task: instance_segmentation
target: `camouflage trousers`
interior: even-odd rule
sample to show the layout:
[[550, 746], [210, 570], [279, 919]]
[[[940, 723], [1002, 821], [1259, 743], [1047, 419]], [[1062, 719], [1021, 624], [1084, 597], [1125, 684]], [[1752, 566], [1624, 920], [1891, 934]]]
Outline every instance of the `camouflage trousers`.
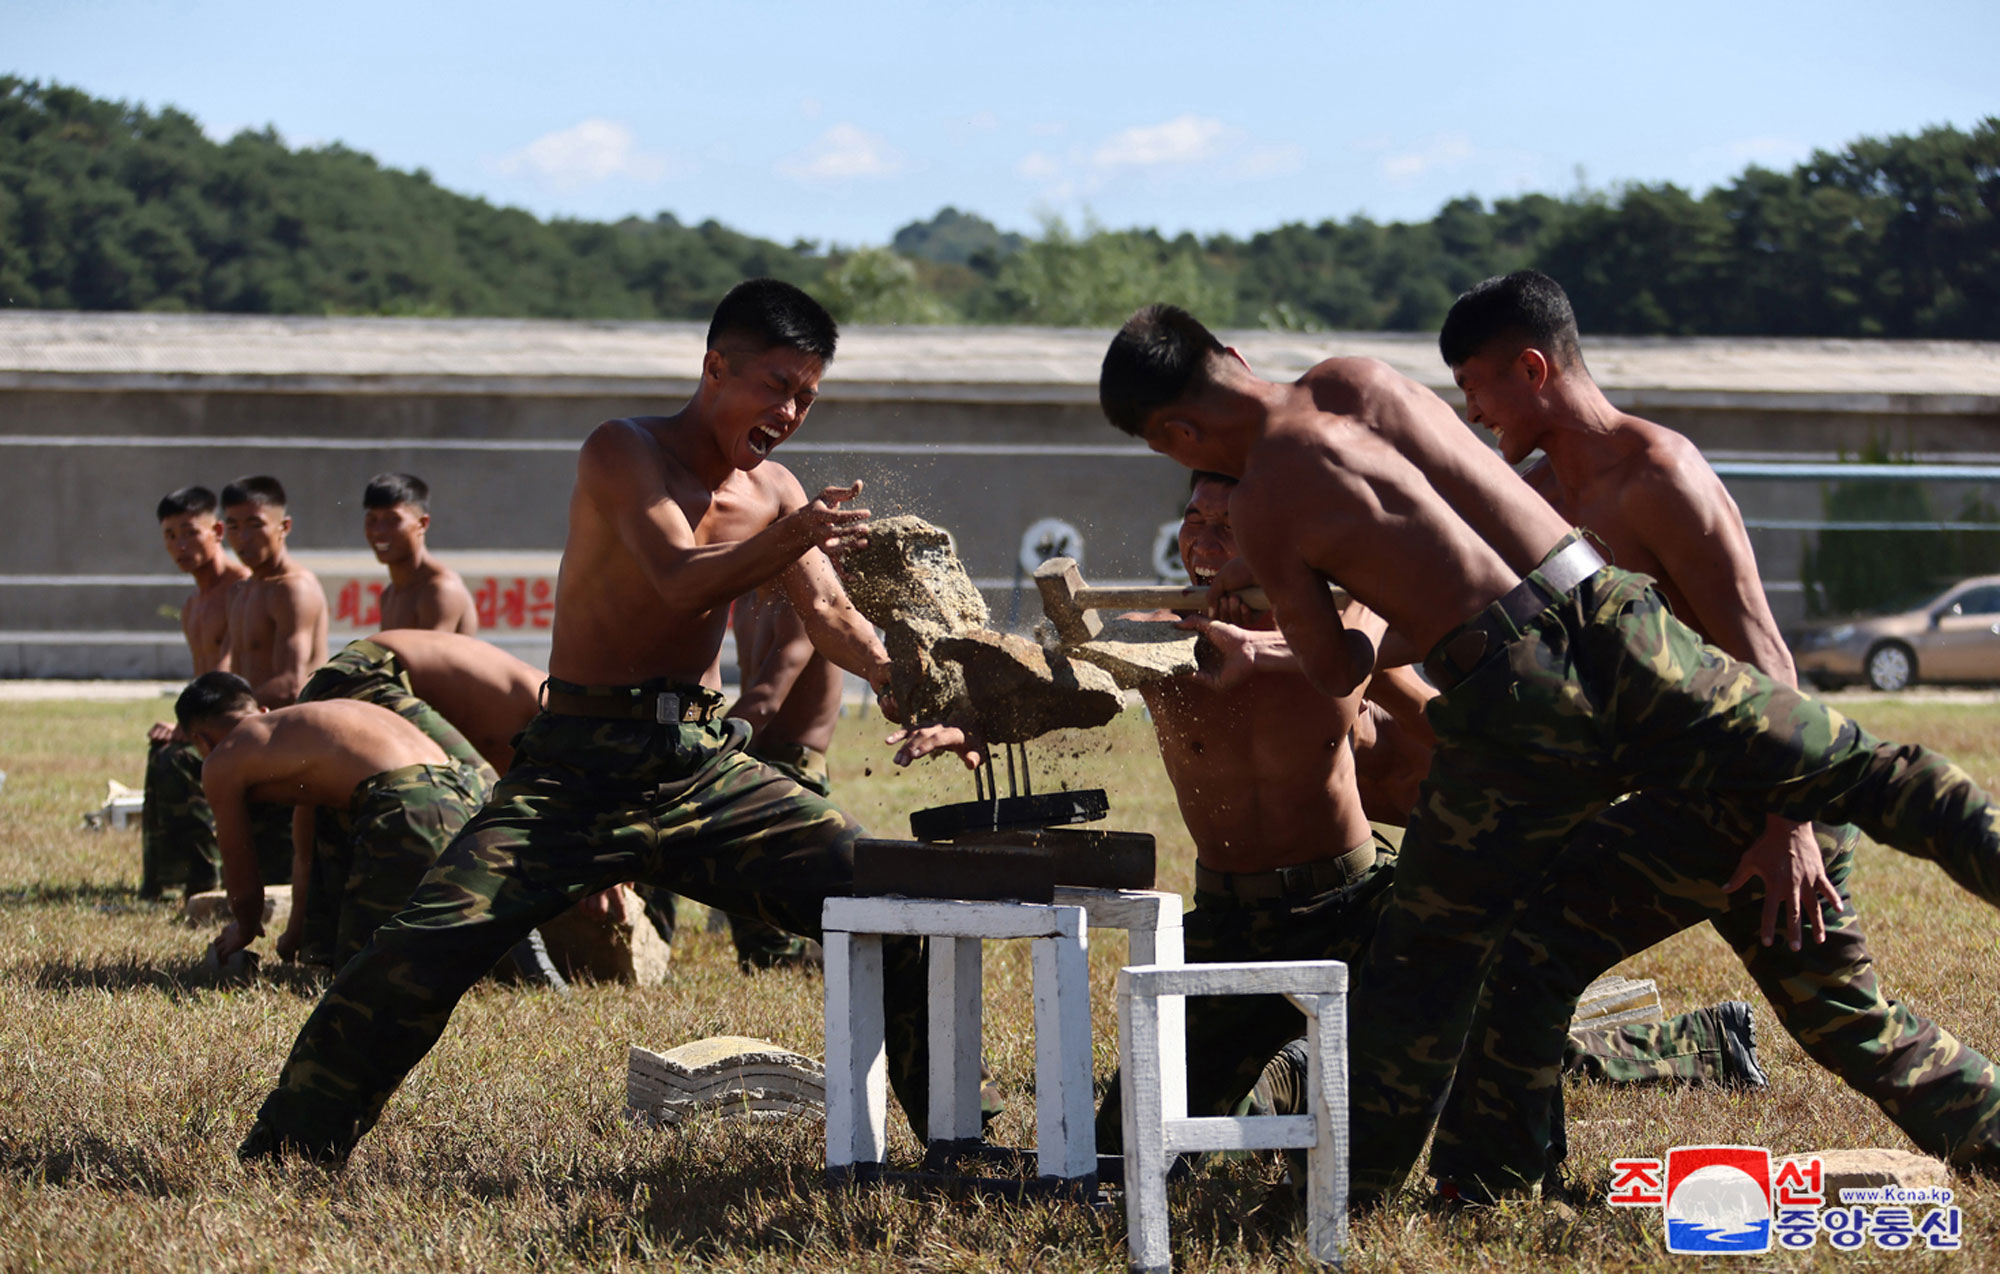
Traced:
[[1793, 953], [1785, 943], [1761, 944], [1762, 886], [1727, 895], [1723, 891], [1745, 848], [1764, 829], [1764, 813], [1739, 798], [1649, 792], [1612, 807], [1584, 826], [1504, 943], [1486, 988], [1438, 1128], [1430, 1166], [1432, 1176], [1502, 1192], [1539, 1179], [1566, 1157], [1561, 1084], [1554, 1070], [1559, 1033], [1583, 987], [1619, 960], [1706, 920], [1737, 954], [1784, 1026], [1811, 1056], [1875, 1102], [1924, 1152], [1959, 1162], [2000, 1163], [2000, 1077], [1991, 1061], [1947, 1031], [1883, 993], [1850, 895], [1856, 837], [1852, 828], [1813, 827], [1829, 872], [1848, 907], [1837, 914], [1822, 906], [1827, 938]]
[[[299, 703], [345, 700], [368, 702], [395, 712], [436, 742], [453, 761], [476, 772], [489, 789], [498, 778], [462, 733], [415, 693], [408, 672], [398, 654], [365, 637], [349, 643], [312, 674], [298, 696]], [[327, 963], [337, 968], [351, 952], [338, 938], [341, 923], [340, 900], [346, 894], [347, 833], [338, 810], [320, 809], [316, 815], [315, 849], [300, 956], [308, 963]]]
[[[825, 898], [852, 890], [852, 846], [863, 830], [835, 806], [744, 753], [748, 727], [726, 719], [703, 725], [608, 720], [542, 713], [517, 740], [516, 760], [484, 809], [462, 830], [408, 902], [340, 972], [304, 1026], [242, 1153], [288, 1148], [319, 1158], [339, 1158], [372, 1126], [388, 1096], [437, 1041], [463, 992], [530, 930], [598, 890], [623, 881], [645, 882], [815, 938]], [[921, 1138], [925, 1108], [926, 980], [920, 939], [884, 941], [890, 1079]]]
[[[745, 972], [795, 965], [806, 959], [807, 940], [761, 920], [732, 912], [724, 912], [740, 968]], [[751, 756], [820, 797], [830, 797], [830, 784], [824, 754], [802, 745], [762, 746], [754, 742], [746, 749]], [[639, 887], [650, 917], [671, 943], [679, 922], [673, 893], [648, 886]]]
[[371, 703], [389, 709], [409, 721], [440, 746], [456, 763], [484, 773], [489, 784], [498, 777], [462, 733], [415, 693], [407, 670], [394, 652], [369, 639], [358, 639], [350, 643], [312, 674], [298, 696], [299, 703], [346, 699]]
[[[156, 898], [175, 886], [188, 895], [219, 888], [220, 854], [211, 810], [202, 789], [200, 751], [189, 741], [150, 744], [144, 786], [140, 897]], [[253, 839], [262, 881], [268, 885], [290, 883], [292, 866], [291, 811], [287, 806], [255, 803], [250, 806]]]
[[[1378, 848], [1377, 866], [1352, 885], [1305, 897], [1247, 902], [1225, 893], [1198, 890], [1184, 922], [1185, 957], [1189, 963], [1336, 959], [1358, 968], [1389, 898], [1396, 871], [1396, 854]], [[1269, 1059], [1305, 1029], [1305, 1018], [1282, 996], [1190, 997], [1186, 1012], [1188, 1110], [1191, 1116], [1225, 1115], [1236, 1111], [1257, 1083]], [[1722, 1077], [1719, 1053], [1700, 1014], [1691, 1014], [1648, 1026], [1568, 1032], [1563, 1069], [1603, 1083], [1712, 1082]], [[1120, 1088], [1115, 1076], [1097, 1117], [1097, 1136], [1101, 1152], [1117, 1153], [1122, 1141]], [[1303, 1095], [1307, 1085], [1303, 1073], [1287, 1077], [1291, 1090]]]
[[[338, 893], [325, 902], [337, 919], [332, 964], [337, 969], [362, 949], [377, 928], [402, 910], [446, 847], [483, 804], [491, 787], [483, 774], [461, 765], [413, 765], [377, 774], [356, 787], [347, 809], [329, 812], [334, 838], [322, 841], [315, 855], [314, 888], [323, 880], [338, 882]], [[321, 854], [329, 855], [324, 870], [319, 870]]]
[[[1350, 1002], [1354, 1189], [1375, 1197], [1397, 1187], [1413, 1165], [1445, 1099], [1482, 986], [1497, 949], [1579, 827], [1622, 793], [1650, 790], [1734, 792], [1750, 806], [1796, 819], [1854, 823], [1882, 842], [1938, 862], [1957, 880], [1988, 900], [2000, 900], [2000, 813], [1962, 770], [1925, 748], [1879, 741], [1829, 707], [1721, 653], [1673, 618], [1647, 578], [1607, 567], [1554, 601], [1427, 709], [1440, 741], [1400, 858], [1397, 879]], [[1512, 627], [1495, 606], [1494, 622]]]

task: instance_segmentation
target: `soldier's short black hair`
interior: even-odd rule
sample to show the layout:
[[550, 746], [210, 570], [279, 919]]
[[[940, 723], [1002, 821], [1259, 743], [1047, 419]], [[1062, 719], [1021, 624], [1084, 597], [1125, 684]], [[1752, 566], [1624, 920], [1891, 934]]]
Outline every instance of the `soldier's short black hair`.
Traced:
[[1580, 360], [1580, 337], [1571, 304], [1563, 288], [1552, 278], [1536, 270], [1522, 270], [1484, 280], [1461, 295], [1448, 313], [1439, 335], [1440, 351], [1447, 365], [1456, 368], [1498, 339], [1511, 336], [1544, 351], [1558, 367], [1570, 367]]
[[372, 477], [365, 488], [363, 501], [364, 509], [386, 509], [406, 504], [420, 513], [428, 513], [428, 486], [421, 478], [407, 473], [385, 472]]
[[731, 356], [740, 353], [757, 354], [777, 346], [812, 355], [825, 366], [833, 361], [839, 333], [835, 321], [817, 301], [795, 285], [771, 278], [755, 278], [733, 286], [714, 310], [705, 346]]
[[253, 475], [237, 478], [223, 488], [219, 502], [223, 508], [244, 504], [285, 508], [288, 501], [283, 486], [276, 478], [266, 475]]
[[202, 514], [213, 515], [218, 507], [217, 495], [206, 487], [195, 485], [179, 489], [162, 498], [157, 505], [157, 519], [162, 522], [171, 517], [188, 514]]
[[175, 707], [177, 721], [184, 731], [191, 731], [201, 723], [256, 710], [257, 703], [250, 684], [242, 677], [232, 672], [218, 670], [202, 674], [189, 684], [178, 697]]
[[1180, 400], [1208, 366], [1209, 360], [1227, 351], [1220, 341], [1187, 311], [1172, 305], [1154, 304], [1136, 311], [1113, 339], [1101, 366], [1099, 389], [1100, 405], [1110, 423], [1132, 436], [1143, 436], [1146, 419], [1157, 409]]

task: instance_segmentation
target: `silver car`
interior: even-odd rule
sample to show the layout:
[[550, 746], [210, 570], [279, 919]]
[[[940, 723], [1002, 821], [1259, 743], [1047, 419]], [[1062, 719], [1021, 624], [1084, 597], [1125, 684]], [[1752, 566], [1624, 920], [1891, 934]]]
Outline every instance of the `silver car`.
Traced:
[[1982, 576], [1960, 581], [1916, 607], [1895, 613], [1819, 625], [1803, 630], [1792, 643], [1799, 675], [1824, 688], [1861, 681], [1880, 691], [1900, 690], [1919, 682], [2000, 682], [2000, 576]]

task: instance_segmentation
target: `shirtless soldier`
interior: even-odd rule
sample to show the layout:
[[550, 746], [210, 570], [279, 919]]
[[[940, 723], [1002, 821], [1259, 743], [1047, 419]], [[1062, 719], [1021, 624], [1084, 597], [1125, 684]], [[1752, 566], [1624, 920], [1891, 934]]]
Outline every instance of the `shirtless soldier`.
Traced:
[[[1330, 958], [1359, 964], [1388, 896], [1396, 854], [1370, 825], [1359, 791], [1356, 753], [1390, 752], [1389, 766], [1372, 767], [1383, 780], [1403, 755], [1427, 753], [1421, 736], [1405, 746], [1403, 725], [1387, 713], [1372, 718], [1369, 749], [1354, 749], [1354, 728], [1370, 706], [1358, 690], [1338, 699], [1319, 696], [1295, 666], [1259, 670], [1226, 691], [1187, 675], [1143, 686], [1165, 765], [1197, 854], [1194, 908], [1184, 919], [1189, 963]], [[1563, 1068], [1621, 1084], [1663, 1081], [1761, 1085], [1746, 1005], [1731, 1002], [1644, 1027], [1564, 1033]], [[1279, 996], [1192, 999], [1187, 1024], [1189, 1114], [1226, 1115], [1250, 1092], [1266, 1059], [1303, 1030], [1303, 1016]], [[1228, 507], [1233, 478], [1197, 473], [1179, 533], [1180, 557], [1194, 580], [1205, 583], [1238, 555]], [[1287, 1114], [1306, 1089], [1302, 1047], [1295, 1068], [1273, 1066], [1276, 1111]], [[1415, 703], [1429, 695], [1408, 669], [1396, 668], [1370, 679], [1369, 694], [1407, 679], [1385, 698]], [[1113, 1150], [1120, 1142], [1118, 1087], [1113, 1084], [1098, 1118], [1099, 1149]], [[1356, 604], [1342, 613], [1349, 624], [1379, 634], [1380, 621]], [[1236, 625], [1197, 622], [1215, 640], [1243, 637]], [[1396, 826], [1407, 821], [1407, 808], [1382, 810]], [[1267, 615], [1244, 617], [1254, 629], [1270, 628]], [[1384, 781], [1384, 795], [1405, 785]]]
[[1212, 586], [1218, 596], [1254, 578], [1273, 600], [1276, 619], [1312, 685], [1332, 697], [1348, 695], [1377, 665], [1377, 644], [1366, 630], [1345, 625], [1325, 585], [1330, 578], [1389, 624], [1382, 663], [1401, 663], [1424, 651], [1426, 675], [1443, 693], [1427, 710], [1439, 741], [1416, 820], [1404, 841], [1391, 898], [1357, 978], [1350, 1008], [1354, 1187], [1358, 1202], [1378, 1200], [1410, 1172], [1447, 1092], [1490, 958], [1527, 894], [1583, 822], [1627, 791], [1734, 788], [1756, 807], [1791, 818], [1853, 821], [1881, 842], [1943, 861], [1955, 878], [2000, 903], [2000, 813], [1960, 769], [1922, 747], [1881, 742], [1822, 704], [1709, 647], [1672, 616], [1648, 580], [1610, 566], [1431, 392], [1374, 360], [1329, 359], [1291, 385], [1264, 381], [1186, 312], [1157, 305], [1138, 312], [1113, 341], [1100, 376], [1100, 400], [1111, 422], [1186, 466], [1240, 477], [1230, 508], [1244, 564], [1223, 570]]
[[[231, 672], [211, 672], [193, 681], [175, 704], [180, 725], [204, 753], [203, 784], [215, 813], [232, 921], [215, 941], [216, 957], [224, 961], [262, 934], [264, 889], [248, 839], [250, 800], [339, 810], [351, 868], [341, 886], [336, 967], [360, 949], [379, 924], [401, 910], [442, 849], [481, 805], [489, 787], [482, 775], [453, 761], [431, 740], [394, 713], [373, 704], [344, 700], [266, 709], [257, 702], [247, 682]], [[306, 899], [295, 897], [291, 924], [276, 945], [286, 958], [296, 951]], [[310, 879], [309, 862], [296, 861], [293, 874], [298, 881]], [[297, 842], [301, 859], [311, 852], [309, 838]]]
[[430, 520], [427, 483], [413, 475], [392, 472], [375, 475], [364, 489], [364, 534], [378, 561], [389, 567], [390, 583], [380, 597], [380, 622], [382, 629], [427, 629], [471, 635], [478, 630], [477, 608], [461, 577], [431, 556], [426, 542]]
[[[212, 817], [201, 793], [199, 753], [176, 726], [158, 722], [150, 728], [142, 828], [141, 898], [159, 898], [169, 886], [181, 886], [188, 895], [216, 887], [218, 859]], [[181, 607], [181, 624], [196, 675], [228, 666], [228, 595], [230, 587], [247, 576], [249, 571], [226, 555], [214, 492], [194, 485], [169, 494], [158, 503], [157, 514], [167, 552], [179, 569], [194, 578], [195, 589]]]
[[[1562, 1158], [1561, 1085], [1552, 1078], [1556, 1026], [1568, 1020], [1580, 987], [1627, 956], [1704, 920], [1736, 951], [1783, 1023], [1808, 1053], [1878, 1104], [1924, 1152], [1991, 1171], [2000, 1167], [2000, 1087], [1992, 1061], [1882, 992], [1856, 913], [1844, 900], [1854, 862], [1852, 829], [1800, 827], [1765, 814], [1737, 796], [1648, 791], [1610, 808], [1585, 825], [1551, 872], [1547, 886], [1503, 943], [1440, 1125], [1431, 1174], [1472, 1197], [1529, 1188]], [[1479, 284], [1455, 304], [1439, 338], [1444, 357], [1465, 394], [1469, 420], [1493, 432], [1510, 464], [1544, 452], [1527, 477], [1564, 517], [1592, 533], [1620, 566], [1652, 575], [1677, 615], [1716, 646], [1792, 687], [1796, 672], [1767, 603], [1744, 523], [1719, 478], [1686, 437], [1612, 407], [1586, 369], [1568, 299], [1553, 278], [1526, 270]], [[1807, 907], [1812, 890], [1787, 870], [1785, 847], [1770, 842], [1801, 834], [1818, 842], [1802, 856], [1811, 869], [1825, 856], [1827, 908]], [[1778, 887], [1732, 902], [1734, 890], [1765, 870], [1769, 861]], [[1772, 945], [1779, 912], [1789, 913], [1789, 942]], [[1814, 935], [1802, 946], [1799, 913], [1808, 909]]]
[[327, 661], [327, 619], [325, 597], [317, 578], [290, 557], [285, 543], [291, 528], [283, 486], [273, 477], [251, 475], [224, 486], [221, 498], [225, 529], [231, 546], [251, 574], [229, 594], [229, 668], [250, 683], [260, 703], [269, 708], [293, 703], [313, 670]]
[[438, 711], [497, 773], [504, 774], [514, 759], [513, 740], [539, 711], [539, 693], [547, 674], [488, 641], [452, 633], [405, 628], [380, 632], [367, 639], [391, 657], [391, 672], [405, 680], [414, 695]]
[[[408, 904], [338, 976], [308, 1021], [239, 1153], [246, 1159], [286, 1152], [339, 1161], [375, 1121], [387, 1097], [436, 1041], [462, 992], [528, 930], [610, 883], [638, 879], [816, 937], [824, 898], [851, 889], [853, 844], [861, 829], [836, 807], [744, 753], [749, 728], [720, 716], [720, 694], [699, 683], [714, 668], [731, 600], [775, 577], [822, 651], [878, 688], [888, 684], [889, 660], [868, 622], [850, 604], [823, 550], [865, 541], [867, 511], [845, 507], [859, 488], [829, 488], [809, 501], [790, 472], [764, 459], [803, 423], [837, 339], [832, 319], [802, 291], [775, 280], [752, 280], [730, 291], [713, 317], [696, 393], [677, 415], [606, 421], [584, 442], [571, 499], [544, 711], [531, 722], [493, 799], [444, 854]], [[921, 1136], [925, 981], [919, 941], [884, 942], [891, 1079]]]

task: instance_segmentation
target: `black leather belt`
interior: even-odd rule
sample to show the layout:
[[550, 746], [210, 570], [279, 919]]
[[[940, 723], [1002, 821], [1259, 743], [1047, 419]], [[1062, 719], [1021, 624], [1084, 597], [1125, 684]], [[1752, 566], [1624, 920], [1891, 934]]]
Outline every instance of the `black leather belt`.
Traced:
[[1243, 901], [1257, 901], [1291, 897], [1310, 897], [1353, 884], [1375, 866], [1377, 854], [1373, 840], [1344, 854], [1265, 871], [1244, 873], [1216, 871], [1197, 863], [1195, 871], [1196, 890], [1229, 894]]
[[1608, 564], [1591, 543], [1577, 537], [1551, 554], [1533, 573], [1448, 635], [1426, 656], [1422, 666], [1428, 680], [1440, 692], [1449, 691], [1510, 642], [1526, 624]]
[[706, 723], [720, 715], [724, 701], [719, 693], [698, 685], [661, 681], [632, 686], [584, 686], [550, 677], [541, 686], [541, 707], [552, 714], [661, 723]]

